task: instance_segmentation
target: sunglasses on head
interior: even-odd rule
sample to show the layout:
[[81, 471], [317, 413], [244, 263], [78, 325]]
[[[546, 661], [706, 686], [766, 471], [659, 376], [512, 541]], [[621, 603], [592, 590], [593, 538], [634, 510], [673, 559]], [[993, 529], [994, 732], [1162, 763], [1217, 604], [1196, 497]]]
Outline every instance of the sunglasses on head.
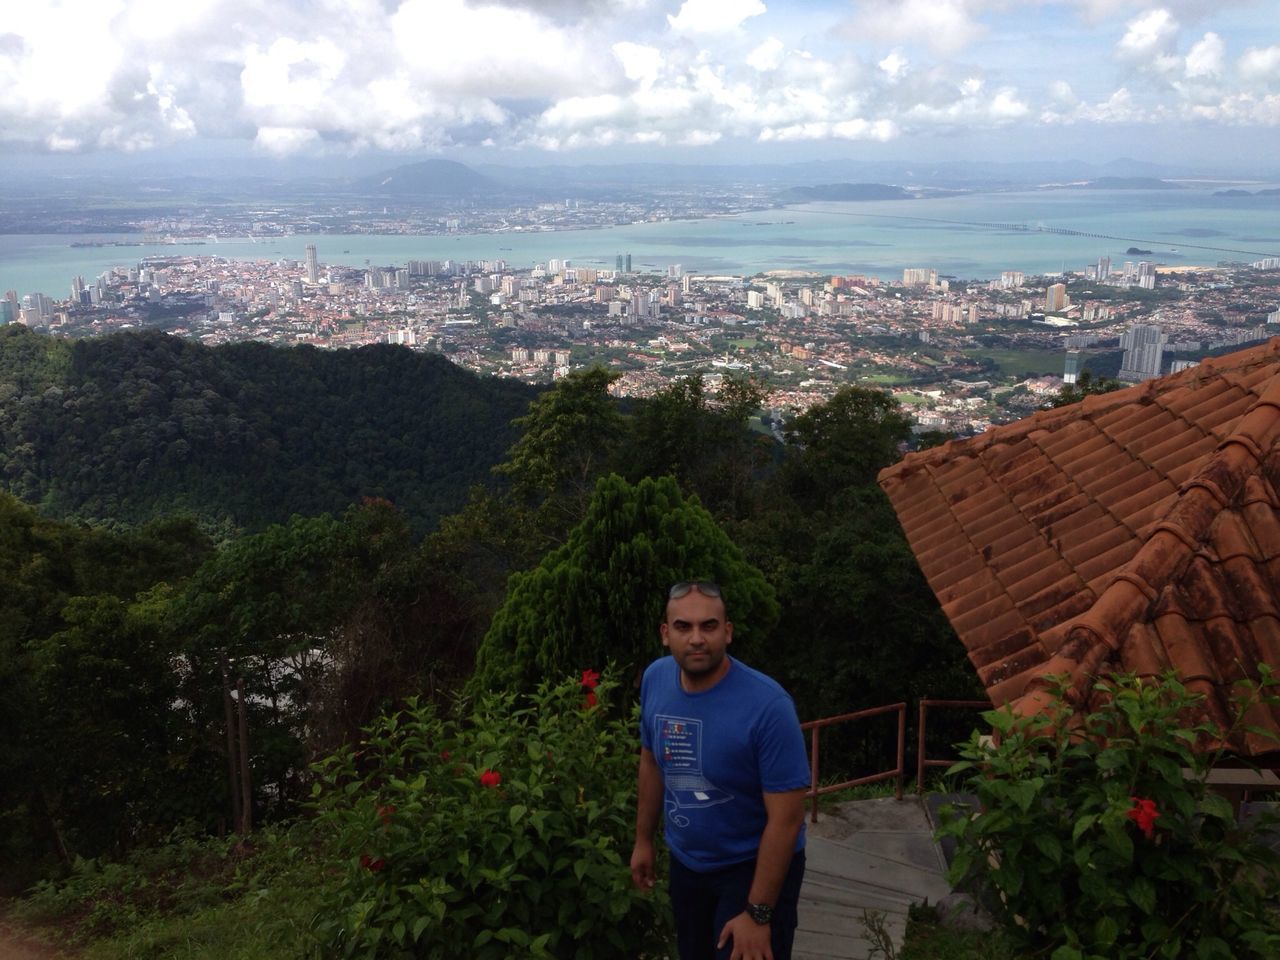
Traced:
[[695, 580], [693, 581], [682, 581], [675, 584], [669, 590], [669, 600], [679, 599], [688, 594], [691, 590], [696, 588], [702, 595], [713, 598], [721, 598], [721, 589], [715, 582], [704, 580]]

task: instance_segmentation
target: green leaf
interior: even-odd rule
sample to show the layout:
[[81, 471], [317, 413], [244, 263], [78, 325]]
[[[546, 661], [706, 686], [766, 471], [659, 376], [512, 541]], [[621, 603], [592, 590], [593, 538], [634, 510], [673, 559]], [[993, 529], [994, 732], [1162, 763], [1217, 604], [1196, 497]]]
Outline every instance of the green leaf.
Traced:
[[1195, 948], [1197, 960], [1232, 960], [1234, 955], [1227, 942], [1215, 936], [1209, 935], [1201, 938], [1196, 944]]
[[1034, 834], [1033, 841], [1036, 847], [1051, 862], [1056, 865], [1061, 863], [1063, 851], [1058, 837], [1054, 833], [1042, 832]]
[[1084, 960], [1084, 956], [1080, 950], [1068, 945], [1062, 945], [1055, 950], [1052, 954], [1050, 960]]
[[411, 930], [412, 934], [412, 938], [415, 942], [419, 940], [423, 932], [431, 924], [431, 918], [426, 916], [418, 918], [413, 924]]
[[527, 811], [527, 808], [521, 804], [515, 804], [508, 810], [508, 818], [511, 825], [514, 826], [517, 824]]
[[1145, 877], [1139, 876], [1133, 878], [1129, 886], [1128, 895], [1135, 905], [1145, 913], [1150, 914], [1154, 912], [1157, 898], [1157, 891], [1152, 881]]
[[1115, 942], [1120, 930], [1119, 925], [1112, 917], [1105, 915], [1098, 919], [1094, 926], [1094, 939], [1098, 946], [1109, 947]]
[[1098, 819], [1097, 814], [1086, 814], [1077, 819], [1072, 832], [1072, 843], [1076, 844], [1084, 833], [1091, 829]]

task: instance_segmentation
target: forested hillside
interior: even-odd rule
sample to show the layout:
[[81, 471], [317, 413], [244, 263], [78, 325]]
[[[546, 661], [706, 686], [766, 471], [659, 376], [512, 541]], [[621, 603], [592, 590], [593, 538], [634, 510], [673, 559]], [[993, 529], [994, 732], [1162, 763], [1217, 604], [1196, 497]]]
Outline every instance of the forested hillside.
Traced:
[[478, 378], [438, 356], [386, 345], [339, 352], [244, 343], [213, 348], [159, 333], [130, 333], [73, 341], [34, 334], [18, 323], [0, 327], [0, 486], [50, 515], [135, 524], [181, 512], [215, 524], [253, 530], [292, 516], [340, 510], [368, 495], [395, 501], [420, 533], [462, 504], [468, 486], [484, 480], [515, 437], [509, 422], [523, 412], [535, 391], [514, 381]]

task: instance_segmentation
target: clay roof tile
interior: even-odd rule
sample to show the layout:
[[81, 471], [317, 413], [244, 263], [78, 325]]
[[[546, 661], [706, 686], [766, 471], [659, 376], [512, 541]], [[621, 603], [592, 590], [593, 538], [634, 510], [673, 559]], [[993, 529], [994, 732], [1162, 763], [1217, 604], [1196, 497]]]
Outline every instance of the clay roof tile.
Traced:
[[[1257, 676], [1259, 663], [1280, 664], [1280, 337], [1263, 344], [1133, 388], [1103, 394], [904, 459], [880, 476], [922, 567], [995, 703], [1012, 702], [1020, 712], [1042, 711], [1048, 702], [1047, 675], [1067, 674], [1072, 704], [1089, 705], [1092, 674], [1102, 670], [1125, 670], [1151, 676], [1172, 668], [1192, 690], [1206, 694], [1206, 710], [1225, 725], [1236, 708], [1233, 680]], [[1277, 743], [1236, 726], [1229, 746], [1250, 756], [1277, 749]], [[1248, 719], [1262, 730], [1280, 733], [1280, 709], [1255, 706]]]

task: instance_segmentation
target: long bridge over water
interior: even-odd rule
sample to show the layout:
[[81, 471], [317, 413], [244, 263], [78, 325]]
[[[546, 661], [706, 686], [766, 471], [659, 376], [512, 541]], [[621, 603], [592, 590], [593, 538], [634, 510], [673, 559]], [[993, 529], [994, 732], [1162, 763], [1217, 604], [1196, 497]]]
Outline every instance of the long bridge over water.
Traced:
[[[839, 216], [935, 223], [965, 226], [1007, 232], [1032, 232], [1110, 240], [1154, 246], [1170, 246], [1164, 241], [1120, 236], [1076, 230], [1068, 228], [1047, 226], [1043, 224], [1011, 223], [883, 214], [861, 213], [823, 208], [821, 212]], [[1242, 254], [1260, 258], [1266, 258], [1280, 256], [1276, 251], [1259, 251], [1183, 242], [1171, 249], [1187, 248], [1222, 253]]]

